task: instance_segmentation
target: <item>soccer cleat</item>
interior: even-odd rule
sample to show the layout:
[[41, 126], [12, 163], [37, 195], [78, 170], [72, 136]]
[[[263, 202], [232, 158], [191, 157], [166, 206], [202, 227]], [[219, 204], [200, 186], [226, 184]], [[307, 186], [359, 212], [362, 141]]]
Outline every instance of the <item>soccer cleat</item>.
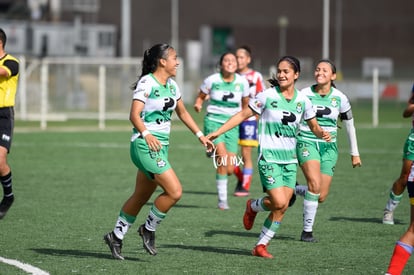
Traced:
[[293, 206], [296, 200], [296, 195], [297, 194], [293, 193], [289, 201], [288, 207], [289, 207]]
[[12, 204], [13, 204], [14, 200], [14, 196], [9, 196], [11, 197], [4, 197], [0, 204], [0, 219], [4, 218], [4, 217], [7, 213]]
[[145, 228], [145, 224], [143, 224], [138, 228], [138, 232], [141, 237], [143, 242], [143, 246], [149, 254], [154, 255], [154, 257], [157, 253], [157, 251], [155, 247], [155, 233], [154, 231], [150, 231]]
[[249, 196], [249, 191], [248, 191], [244, 189], [243, 190], [239, 190], [234, 192], [234, 196], [239, 197], [244, 197]]
[[267, 258], [271, 259], [274, 258], [267, 250], [267, 246], [262, 244], [258, 245], [252, 250], [252, 255], [255, 256], [260, 257]]
[[244, 227], [246, 230], [250, 230], [253, 226], [255, 218], [257, 214], [257, 212], [253, 211], [253, 209], [251, 207], [251, 202], [254, 200], [250, 199], [246, 202], [246, 207], [245, 212], [243, 218], [243, 223]]
[[318, 241], [313, 237], [313, 233], [312, 232], [308, 232], [302, 231], [301, 237], [301, 241], [307, 242], [311, 242], [315, 243]]
[[393, 225], [394, 223], [393, 211], [392, 211], [385, 209], [384, 208], [384, 213], [382, 222], [384, 223], [382, 224], [386, 224]]
[[239, 197], [244, 197], [249, 195], [249, 191], [247, 189], [243, 188], [242, 183], [240, 182], [238, 182], [235, 189], [234, 194], [234, 196]]
[[221, 210], [227, 210], [231, 207], [229, 207], [227, 202], [225, 202], [219, 201], [218, 204], [218, 208]]
[[105, 234], [103, 238], [106, 243], [109, 247], [111, 251], [113, 258], [121, 260], [124, 260], [124, 258], [121, 254], [122, 244], [122, 240], [118, 239], [114, 234], [113, 232], [112, 232]]

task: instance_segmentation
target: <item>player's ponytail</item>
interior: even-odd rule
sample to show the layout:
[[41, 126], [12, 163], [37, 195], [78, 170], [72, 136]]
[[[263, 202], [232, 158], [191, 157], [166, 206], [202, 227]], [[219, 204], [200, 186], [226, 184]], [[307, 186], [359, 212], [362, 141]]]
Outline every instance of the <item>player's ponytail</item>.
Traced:
[[139, 80], [144, 76], [150, 73], [153, 73], [158, 67], [158, 65], [161, 58], [166, 59], [168, 56], [168, 50], [173, 48], [170, 45], [166, 44], [156, 44], [149, 49], [145, 50], [142, 63], [141, 70], [142, 68], [141, 74], [138, 78], [138, 80], [133, 83], [131, 87], [134, 91], [136, 87]]

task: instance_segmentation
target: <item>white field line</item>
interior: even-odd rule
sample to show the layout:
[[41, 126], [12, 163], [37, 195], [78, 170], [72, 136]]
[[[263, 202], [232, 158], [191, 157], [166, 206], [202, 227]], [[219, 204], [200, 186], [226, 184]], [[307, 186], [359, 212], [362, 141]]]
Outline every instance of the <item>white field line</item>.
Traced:
[[49, 273], [40, 269], [29, 264], [23, 263], [16, 260], [0, 257], [0, 262], [6, 263], [7, 264], [12, 265], [27, 272], [27, 273], [35, 275], [49, 275]]

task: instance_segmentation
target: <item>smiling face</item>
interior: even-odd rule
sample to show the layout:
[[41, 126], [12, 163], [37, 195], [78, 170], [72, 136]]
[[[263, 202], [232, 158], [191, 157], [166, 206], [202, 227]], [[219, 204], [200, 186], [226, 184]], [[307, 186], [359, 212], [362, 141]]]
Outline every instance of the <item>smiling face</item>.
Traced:
[[334, 73], [331, 65], [327, 62], [320, 62], [315, 69], [314, 74], [315, 81], [316, 81], [318, 85], [325, 85], [329, 83], [330, 83], [336, 79], [336, 73]]
[[287, 88], [293, 86], [295, 81], [299, 76], [299, 72], [295, 72], [293, 65], [289, 63], [290, 62], [283, 60], [285, 61], [282, 61], [278, 64], [276, 77], [281, 88]]
[[172, 76], [172, 77], [176, 76], [177, 70], [179, 64], [178, 57], [176, 52], [173, 48], [169, 48], [168, 51], [166, 58], [162, 58], [161, 61], [163, 64], [164, 68], [168, 75]]
[[223, 75], [230, 75], [235, 73], [237, 69], [237, 60], [235, 55], [231, 53], [228, 53], [224, 55], [221, 61], [220, 67]]

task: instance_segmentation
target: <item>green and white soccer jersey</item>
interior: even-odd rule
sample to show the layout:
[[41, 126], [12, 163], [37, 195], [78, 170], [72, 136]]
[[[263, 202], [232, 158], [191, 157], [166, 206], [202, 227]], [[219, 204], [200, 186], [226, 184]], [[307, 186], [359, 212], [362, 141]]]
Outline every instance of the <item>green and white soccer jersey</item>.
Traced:
[[206, 78], [200, 86], [200, 90], [211, 97], [210, 98], [207, 108], [207, 112], [211, 120], [222, 123], [226, 121], [233, 115], [241, 110], [242, 97], [249, 97], [249, 85], [246, 79], [239, 74], [235, 74], [234, 80], [231, 82], [225, 82], [219, 72]]
[[[169, 138], [171, 127], [171, 120], [172, 112], [175, 110], [177, 103], [181, 96], [178, 86], [174, 80], [169, 78], [165, 86], [161, 84], [154, 78], [152, 74], [145, 75], [139, 81], [133, 95], [133, 99], [141, 101], [145, 104], [144, 108], [140, 115], [147, 129], [164, 145], [169, 145]], [[130, 141], [132, 141], [141, 135], [134, 128], [134, 133]]]
[[[347, 97], [340, 91], [332, 86], [330, 93], [326, 95], [322, 96], [315, 91], [314, 86], [310, 86], [300, 91], [300, 93], [308, 97], [311, 101], [315, 109], [316, 113], [317, 120], [319, 124], [323, 129], [331, 134], [331, 142], [336, 142], [337, 132], [337, 121], [340, 114], [349, 111], [351, 107], [350, 103]], [[310, 140], [325, 141], [316, 137], [310, 130], [309, 126], [305, 122], [300, 125], [300, 134], [299, 138], [304, 139]]]
[[297, 163], [296, 150], [296, 138], [300, 123], [304, 120], [312, 119], [316, 115], [311, 102], [308, 98], [296, 90], [293, 98], [289, 101], [281, 94], [278, 87], [272, 87], [258, 94], [255, 98], [250, 100], [249, 107], [254, 111], [260, 115], [259, 124], [259, 158], [263, 158], [268, 162], [283, 164], [293, 163]]

